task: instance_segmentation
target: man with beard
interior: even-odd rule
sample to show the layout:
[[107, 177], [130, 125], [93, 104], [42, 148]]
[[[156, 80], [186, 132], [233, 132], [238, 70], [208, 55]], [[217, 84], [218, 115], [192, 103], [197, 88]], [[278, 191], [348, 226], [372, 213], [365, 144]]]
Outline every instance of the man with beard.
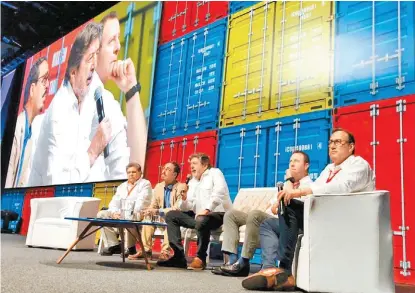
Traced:
[[34, 119], [42, 112], [46, 95], [49, 87], [49, 69], [46, 57], [42, 57], [35, 62], [30, 70], [24, 93], [24, 105], [23, 110], [20, 114], [17, 119], [11, 155], [10, 156], [9, 165], [5, 187], [7, 188], [22, 187], [26, 186], [30, 170], [32, 143], [32, 128]]
[[96, 64], [102, 33], [102, 26], [95, 23], [89, 23], [77, 36], [70, 53], [64, 81], [51, 103], [44, 118], [38, 141], [38, 145], [35, 152], [30, 179], [30, 185], [49, 185], [73, 183], [86, 181], [91, 172], [91, 168], [110, 140], [111, 128], [108, 118], [104, 118], [92, 136], [91, 131], [91, 101], [93, 97], [87, 96], [92, 94], [89, 90]]

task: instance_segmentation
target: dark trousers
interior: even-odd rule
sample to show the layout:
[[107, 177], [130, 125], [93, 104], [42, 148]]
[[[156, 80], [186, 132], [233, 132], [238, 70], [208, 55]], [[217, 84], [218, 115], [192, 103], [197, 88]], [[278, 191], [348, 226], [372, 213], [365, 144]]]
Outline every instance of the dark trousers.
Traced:
[[175, 256], [180, 258], [185, 257], [184, 250], [181, 239], [181, 234], [180, 227], [195, 229], [197, 234], [197, 240], [198, 248], [197, 255], [202, 261], [206, 261], [207, 251], [208, 245], [210, 241], [211, 230], [215, 230], [222, 226], [223, 222], [224, 213], [216, 212], [212, 212], [205, 216], [198, 216], [195, 220], [195, 214], [191, 211], [187, 212], [177, 211], [171, 211], [166, 214], [166, 220], [168, 236], [170, 246], [174, 251]]
[[284, 269], [291, 274], [292, 266], [297, 239], [300, 229], [303, 229], [303, 224], [304, 205], [302, 201], [291, 200], [290, 204], [286, 207], [283, 215], [280, 214], [280, 209], [279, 212], [280, 244], [281, 254], [281, 258], [279, 267]]
[[275, 268], [277, 260], [281, 259], [280, 246], [280, 235], [279, 218], [269, 218], [264, 221], [260, 226], [260, 241], [262, 253], [262, 269]]

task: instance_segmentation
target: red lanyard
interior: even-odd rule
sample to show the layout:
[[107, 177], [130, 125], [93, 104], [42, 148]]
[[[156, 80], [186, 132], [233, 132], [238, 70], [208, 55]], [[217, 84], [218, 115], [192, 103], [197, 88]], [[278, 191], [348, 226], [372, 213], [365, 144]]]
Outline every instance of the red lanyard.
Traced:
[[339, 173], [341, 169], [339, 169], [337, 170], [332, 173], [332, 171], [331, 169], [328, 177], [326, 181], [326, 183], [327, 183], [331, 182], [333, 178], [338, 174], [336, 173]]
[[127, 194], [128, 192], [127, 196], [129, 196], [132, 191], [136, 186], [138, 184], [135, 184], [129, 191], [128, 187], [128, 183], [127, 185]]

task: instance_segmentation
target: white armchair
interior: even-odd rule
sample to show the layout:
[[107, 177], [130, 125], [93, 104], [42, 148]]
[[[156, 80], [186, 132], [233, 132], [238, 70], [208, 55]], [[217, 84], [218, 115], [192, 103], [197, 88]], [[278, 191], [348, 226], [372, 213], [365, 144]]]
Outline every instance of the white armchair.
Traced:
[[[39, 198], [31, 199], [30, 203], [31, 207], [31, 213], [29, 226], [26, 241], [26, 245], [31, 246], [45, 247], [67, 249], [83, 230], [86, 226], [87, 222], [65, 220], [64, 217], [96, 217], [99, 207], [100, 199], [87, 197], [55, 197], [53, 198]], [[95, 233], [94, 233], [78, 243], [73, 249], [78, 250], [95, 249]]]
[[315, 196], [307, 198], [304, 205], [304, 234], [301, 240], [297, 245], [297, 252], [293, 267], [293, 272], [296, 276], [297, 286], [302, 289], [308, 291], [347, 293], [362, 292], [379, 293], [394, 292], [393, 271], [393, 262], [392, 233], [390, 221], [389, 191], [370, 192], [358, 193], [350, 195], [333, 195]]

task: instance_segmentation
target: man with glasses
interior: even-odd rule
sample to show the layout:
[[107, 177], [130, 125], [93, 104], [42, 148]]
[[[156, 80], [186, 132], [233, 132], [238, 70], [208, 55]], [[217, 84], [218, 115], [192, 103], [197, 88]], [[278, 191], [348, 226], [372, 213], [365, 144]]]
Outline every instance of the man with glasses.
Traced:
[[23, 110], [20, 114], [17, 119], [12, 149], [10, 157], [9, 164], [5, 187], [7, 188], [22, 187], [26, 187], [30, 171], [30, 167], [32, 158], [31, 154], [33, 141], [32, 134], [32, 128], [35, 118], [40, 115], [43, 109], [45, 100], [49, 87], [49, 69], [46, 57], [42, 57], [35, 62], [30, 70], [24, 92], [24, 97]]
[[313, 194], [346, 194], [358, 192], [373, 191], [375, 187], [374, 175], [367, 161], [360, 157], [354, 155], [355, 151], [355, 140], [353, 135], [348, 131], [341, 129], [335, 129], [332, 133], [329, 143], [329, 155], [332, 162], [322, 172], [315, 182], [308, 187], [290, 190], [284, 190], [278, 193], [278, 202], [282, 201], [286, 207], [283, 215], [279, 210], [280, 245], [281, 251], [281, 256], [279, 268], [271, 268], [250, 276], [241, 282], [243, 287], [250, 290], [287, 290], [295, 288], [295, 281], [291, 271], [297, 239], [299, 229], [303, 229], [303, 220], [304, 206], [303, 202], [294, 199]]
[[[161, 175], [162, 181], [155, 186], [153, 197], [150, 207], [143, 212], [152, 215], [160, 215], [160, 217], [164, 217], [170, 210], [178, 210], [177, 201], [180, 196], [178, 189], [180, 184], [177, 180], [177, 178], [180, 173], [180, 166], [175, 162], [169, 162], [164, 165]], [[144, 251], [140, 251], [135, 254], [128, 257], [131, 260], [136, 260], [144, 257], [145, 253], [149, 259], [152, 257], [152, 247], [153, 243], [152, 239], [155, 231], [155, 226], [144, 225], [142, 233], [142, 239], [144, 246]], [[167, 229], [163, 228], [164, 236], [161, 252], [158, 259], [161, 260], [167, 260], [170, 255], [170, 248], [168, 238]]]

